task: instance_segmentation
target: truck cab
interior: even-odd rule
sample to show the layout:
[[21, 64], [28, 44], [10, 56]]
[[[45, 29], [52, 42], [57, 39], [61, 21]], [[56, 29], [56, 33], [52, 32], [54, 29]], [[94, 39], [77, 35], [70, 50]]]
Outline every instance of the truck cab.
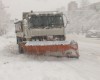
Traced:
[[[16, 27], [17, 28], [19, 28], [19, 31], [16, 31], [16, 33], [17, 37], [25, 40], [26, 39], [28, 41], [32, 40], [37, 41], [37, 40], [40, 41], [45, 41], [43, 40], [50, 41], [56, 41], [56, 40], [60, 41], [64, 41], [65, 39], [65, 29], [66, 23], [64, 23], [68, 21], [64, 21], [65, 19], [63, 13], [61, 12], [56, 11], [54, 12], [50, 11], [52, 12], [25, 12], [23, 13], [23, 17], [22, 21], [18, 22], [15, 23]], [[20, 26], [16, 26], [18, 25], [20, 25]]]

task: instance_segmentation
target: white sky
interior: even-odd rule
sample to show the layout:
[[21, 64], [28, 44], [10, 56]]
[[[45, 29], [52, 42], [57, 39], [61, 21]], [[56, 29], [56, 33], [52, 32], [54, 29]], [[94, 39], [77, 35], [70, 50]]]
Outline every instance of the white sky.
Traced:
[[[9, 14], [10, 12], [11, 16], [12, 19], [17, 18], [21, 18], [22, 14], [22, 12], [31, 11], [31, 10], [35, 11], [44, 10], [42, 11], [47, 10], [56, 10], [56, 8], [65, 7], [67, 7], [67, 4], [71, 1], [77, 1], [78, 3], [82, 1], [80, 0], [2, 0], [5, 6], [10, 8], [6, 8], [7, 12], [8, 11]], [[88, 0], [92, 3], [96, 2], [100, 1], [100, 0]]]

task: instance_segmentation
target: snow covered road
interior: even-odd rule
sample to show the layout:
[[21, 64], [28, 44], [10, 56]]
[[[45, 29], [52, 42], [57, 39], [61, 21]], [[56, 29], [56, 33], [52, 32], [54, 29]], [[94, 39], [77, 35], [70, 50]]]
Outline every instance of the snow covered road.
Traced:
[[38, 56], [23, 54], [19, 54], [17, 51], [16, 41], [15, 38], [0, 37], [0, 44], [1, 42], [0, 51], [0, 80], [100, 80], [100, 39], [93, 38], [91, 39], [86, 38], [82, 36], [76, 36], [78, 35], [74, 36], [77, 41], [78, 41], [79, 45], [80, 59], [74, 59], [60, 58], [52, 57]]

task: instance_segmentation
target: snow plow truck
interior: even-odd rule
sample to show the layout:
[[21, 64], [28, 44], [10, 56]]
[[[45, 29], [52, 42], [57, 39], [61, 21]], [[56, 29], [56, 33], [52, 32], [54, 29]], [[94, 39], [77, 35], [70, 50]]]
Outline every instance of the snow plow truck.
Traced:
[[40, 12], [36, 12], [30, 11], [32, 12], [23, 12], [22, 19], [22, 20], [15, 22], [15, 28], [16, 36], [19, 52], [20, 53], [25, 53], [37, 55], [53, 56], [60, 57], [77, 58], [79, 58], [78, 45], [78, 43], [77, 42], [73, 40], [69, 41], [66, 38], [65, 29], [67, 25], [68, 22], [65, 16], [62, 12], [56, 11], [48, 11]]

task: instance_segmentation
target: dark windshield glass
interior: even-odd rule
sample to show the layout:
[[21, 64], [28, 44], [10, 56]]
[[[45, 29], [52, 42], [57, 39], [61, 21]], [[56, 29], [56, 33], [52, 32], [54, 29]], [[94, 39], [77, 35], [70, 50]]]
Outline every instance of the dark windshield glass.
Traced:
[[58, 15], [54, 16], [40, 16], [32, 15], [30, 19], [29, 18], [29, 23], [30, 27], [36, 28], [37, 27], [56, 27], [63, 26], [63, 20], [62, 16]]

